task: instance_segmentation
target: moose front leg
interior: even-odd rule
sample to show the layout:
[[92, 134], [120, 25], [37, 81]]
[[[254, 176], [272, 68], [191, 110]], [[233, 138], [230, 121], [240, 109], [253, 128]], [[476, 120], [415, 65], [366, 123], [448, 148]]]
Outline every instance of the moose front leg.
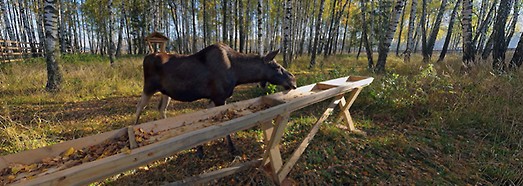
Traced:
[[138, 124], [141, 113], [149, 101], [152, 96], [153, 95], [149, 95], [144, 92], [143, 92], [141, 96], [141, 98], [138, 104], [137, 105], [136, 116], [134, 124]]
[[163, 119], [167, 118], [166, 113], [166, 111], [171, 99], [169, 96], [162, 94], [158, 109], [160, 113], [163, 118]]

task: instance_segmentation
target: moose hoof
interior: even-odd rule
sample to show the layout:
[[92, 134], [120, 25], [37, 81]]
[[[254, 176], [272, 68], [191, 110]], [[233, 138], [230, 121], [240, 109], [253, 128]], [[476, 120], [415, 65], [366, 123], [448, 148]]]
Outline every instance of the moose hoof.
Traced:
[[203, 153], [203, 148], [202, 146], [198, 146], [197, 148], [196, 155], [198, 158], [203, 159], [205, 158], [204, 151]]
[[240, 151], [235, 148], [234, 149], [230, 149], [229, 151], [231, 155], [236, 156], [237, 156], [241, 155], [241, 151]]

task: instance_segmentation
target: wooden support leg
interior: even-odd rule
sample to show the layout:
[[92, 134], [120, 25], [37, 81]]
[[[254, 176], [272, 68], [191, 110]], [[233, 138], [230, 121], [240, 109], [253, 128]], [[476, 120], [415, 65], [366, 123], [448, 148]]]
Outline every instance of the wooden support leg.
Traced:
[[134, 148], [138, 147], [137, 143], [135, 139], [134, 127], [132, 126], [128, 126], [127, 130], [128, 134], [129, 142], [129, 147], [130, 149], [134, 149]]
[[[280, 183], [282, 182], [277, 175], [277, 173], [281, 168], [283, 164], [280, 151], [280, 142], [288, 121], [290, 113], [285, 113], [279, 116], [275, 120], [275, 126], [274, 124], [275, 129], [269, 127], [265, 132], [268, 137], [268, 131], [272, 130], [271, 134], [266, 147], [268, 149], [265, 151], [264, 158], [266, 159], [263, 163], [270, 165], [270, 171], [273, 178], [276, 183]], [[264, 166], [264, 164], [261, 165]]]
[[344, 118], [346, 126], [350, 132], [360, 133], [361, 134], [365, 134], [364, 132], [359, 130], [355, 128], [354, 123], [350, 114], [349, 109], [352, 105], [362, 89], [362, 87], [358, 87], [353, 90], [350, 94], [346, 102], [345, 98], [342, 98], [339, 105], [340, 109], [341, 109], [336, 121], [337, 122], [341, 122], [339, 121]]
[[321, 125], [332, 113], [334, 109], [339, 103], [343, 98], [343, 94], [339, 96], [335, 97], [333, 102], [331, 103], [320, 117], [316, 122], [310, 132], [294, 152], [291, 157], [285, 164], [281, 170], [278, 174], [278, 180], [283, 180], [285, 179], [292, 168], [308, 146], [310, 142], [318, 131]]
[[[267, 149], [268, 149], [267, 147], [271, 139], [271, 136], [273, 132], [274, 126], [271, 119], [271, 121], [266, 122], [262, 123], [261, 128], [262, 126], [263, 133], [263, 137], [266, 150]], [[262, 161], [262, 166], [266, 166], [269, 162], [269, 156], [268, 158], [269, 153], [264, 153], [264, 155]]]

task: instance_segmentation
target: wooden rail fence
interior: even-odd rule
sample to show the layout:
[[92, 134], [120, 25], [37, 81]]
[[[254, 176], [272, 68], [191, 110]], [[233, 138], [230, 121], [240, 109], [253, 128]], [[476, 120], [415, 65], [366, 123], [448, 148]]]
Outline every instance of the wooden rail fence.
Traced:
[[[23, 164], [30, 169], [44, 166], [36, 164], [55, 158], [62, 159], [66, 156], [71, 157], [75, 149], [93, 149], [94, 145], [100, 144], [112, 139], [129, 139], [123, 143], [124, 147], [119, 153], [80, 164], [70, 167], [63, 165], [57, 168], [49, 167], [38, 171], [0, 177], [0, 183], [19, 185], [85, 185], [172, 155], [182, 150], [217, 139], [222, 138], [228, 134], [258, 126], [264, 131], [264, 151], [262, 157], [245, 163], [184, 179], [167, 185], [180, 185], [205, 183], [243, 170], [247, 167], [258, 167], [266, 172], [268, 176], [275, 184], [279, 185], [290, 180], [286, 177], [292, 169], [324, 122], [333, 112], [336, 107], [340, 108], [338, 119], [343, 119], [346, 128], [352, 132], [362, 132], [355, 128], [350, 114], [349, 109], [362, 89], [373, 81], [372, 77], [349, 76], [300, 87], [293, 90], [260, 97], [173, 117], [141, 124], [86, 137], [64, 142], [50, 146], [0, 157], [0, 170], [22, 170], [15, 165]], [[288, 159], [282, 159], [280, 151], [281, 142], [290, 114], [295, 111], [331, 98], [333, 100], [316, 122], [311, 130]], [[149, 139], [152, 143], [137, 146], [136, 135], [136, 130], [156, 135]], [[235, 117], [222, 117], [232, 112]]]
[[4, 40], [0, 39], [0, 63], [7, 62], [14, 62], [21, 61], [28, 58], [35, 57], [40, 57], [44, 55], [44, 49], [42, 44], [40, 43], [21, 42], [8, 40]]

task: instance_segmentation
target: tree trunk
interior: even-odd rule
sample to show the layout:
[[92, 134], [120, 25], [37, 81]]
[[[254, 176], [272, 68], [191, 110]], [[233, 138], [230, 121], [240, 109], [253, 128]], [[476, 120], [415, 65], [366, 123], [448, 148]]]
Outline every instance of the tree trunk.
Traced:
[[406, 11], [403, 11], [401, 17], [399, 31], [397, 44], [396, 49], [396, 56], [399, 56], [399, 51], [401, 44], [401, 39], [402, 35], [403, 27], [404, 22], [405, 14]]
[[191, 0], [191, 4], [192, 22], [192, 53], [196, 52], [197, 50], [197, 42], [196, 25], [196, 18], [195, 11], [196, 13], [195, 6], [195, 0]]
[[404, 59], [405, 63], [406, 62], [410, 61], [410, 57], [414, 47], [414, 41], [413, 37], [415, 28], [414, 24], [416, 17], [417, 4], [417, 0], [412, 0], [411, 7], [411, 9], [409, 17], [409, 23], [408, 27], [407, 40], [406, 49], [404, 53], [405, 54]]
[[227, 0], [222, 0], [222, 11], [223, 9], [222, 16], [223, 16], [222, 23], [222, 42], [227, 43], [228, 38], [227, 27], [227, 13], [228, 15], [227, 8]]
[[118, 57], [120, 57], [122, 52], [123, 33], [124, 17], [122, 14], [119, 21], [118, 39], [117, 42], [116, 52], [115, 56]]
[[244, 52], [245, 50], [245, 27], [244, 22], [245, 24], [244, 14], [244, 10], [243, 6], [244, 2], [243, 1], [239, 1], [239, 5], [238, 3], [239, 9], [238, 11], [239, 15], [239, 50], [240, 52]]
[[284, 34], [283, 43], [283, 48], [284, 64], [283, 62], [284, 67], [289, 67], [291, 63], [292, 58], [290, 49], [291, 43], [291, 19], [292, 5], [292, 1], [290, 0], [286, 0], [285, 5], [285, 15], [283, 25]]
[[[350, 15], [350, 8], [352, 1], [353, 0], [349, 0], [349, 8], [348, 6], [349, 11], [347, 11], [346, 18], [346, 20], [344, 30], [342, 42], [341, 45], [342, 43], [341, 53], [343, 54], [346, 44], [346, 36], [348, 31], [348, 27]], [[348, 52], [349, 54], [351, 49], [350, 50], [351, 45], [350, 44], [352, 44], [350, 40], [349, 42], [349, 47]], [[349, 39], [352, 39], [352, 32], [351, 35], [350, 34]]]
[[434, 25], [433, 24], [432, 29], [427, 42], [426, 49], [427, 55], [424, 55], [424, 61], [426, 62], [430, 61], [430, 59], [432, 56], [434, 47], [440, 27], [443, 16], [445, 12], [447, 1], [448, 0], [442, 0], [441, 3]]
[[463, 58], [462, 58], [465, 70], [469, 69], [471, 64], [475, 61], [475, 48], [472, 42], [472, 8], [473, 8], [472, 4], [472, 0], [463, 0], [462, 11], [462, 17], [463, 39]]
[[421, 42], [422, 46], [421, 47], [423, 59], [424, 62], [428, 62], [428, 60], [430, 57], [427, 50], [428, 46], [427, 48], [427, 24], [425, 23], [429, 22], [427, 19], [427, 10], [426, 12], [427, 6], [427, 0], [422, 0], [422, 11], [420, 21], [421, 30], [421, 34], [418, 36], [421, 36]]
[[[365, 46], [366, 53], [368, 62], [368, 69], [370, 70], [374, 68], [374, 65], [372, 53], [372, 47], [368, 38], [368, 31], [367, 24], [362, 24], [362, 39]], [[366, 0], [361, 0], [360, 3], [361, 3], [362, 19], [362, 23], [366, 23], [367, 22], [366, 17], [367, 12], [366, 11]]]
[[[339, 33], [339, 26], [341, 22], [341, 18], [345, 9], [349, 3], [349, 0], [347, 0], [343, 5], [340, 11], [339, 10], [336, 14], [334, 27], [333, 34], [331, 34], [331, 37], [333, 37], [330, 41], [328, 50], [328, 54], [330, 55], [334, 53], [336, 53], [338, 43]], [[335, 35], [334, 38], [332, 35]]]
[[496, 17], [496, 20], [494, 24], [493, 33], [493, 60], [492, 65], [493, 69], [499, 73], [505, 72], [505, 64], [504, 64], [506, 48], [507, 44], [504, 43], [506, 42], [505, 35], [505, 31], [506, 21], [510, 11], [511, 7], [511, 0], [500, 0], [500, 6], [498, 9], [498, 13]]
[[405, 5], [405, 0], [397, 0], [396, 4], [393, 10], [391, 15], [392, 17], [390, 21], [386, 27], [384, 28], [386, 35], [385, 40], [380, 40], [379, 46], [378, 58], [377, 63], [375, 69], [375, 71], [380, 73], [385, 72], [385, 66], [387, 57], [393, 37], [397, 27], [399, 19], [401, 15], [403, 8]]
[[331, 14], [330, 18], [331, 17], [328, 29], [327, 28], [326, 35], [327, 42], [325, 45], [323, 50], [324, 52], [324, 54], [325, 58], [328, 54], [329, 56], [328, 52], [329, 44], [333, 38], [332, 36], [333, 28], [334, 30], [335, 14], [337, 0], [333, 0], [331, 10], [332, 10]]
[[263, 7], [262, 4], [263, 0], [258, 0], [257, 9], [257, 33], [258, 53], [259, 55], [263, 55], [264, 53], [264, 47], [262, 37], [263, 37], [262, 28], [263, 15], [262, 12]]
[[[492, 15], [495, 10], [497, 4], [497, 0], [494, 0], [492, 5], [483, 21], [478, 22], [478, 27], [475, 35], [472, 41], [473, 45], [479, 50], [476, 51], [478, 54], [482, 52], [483, 44], [484, 38], [486, 37], [487, 31], [491, 23], [493, 17]], [[479, 43], [478, 41], [479, 38]]]
[[316, 21], [315, 32], [314, 41], [311, 52], [311, 60], [309, 65], [309, 69], [311, 69], [315, 66], [316, 62], [316, 55], [319, 42], [319, 38], [321, 30], [321, 21], [322, 19], [325, 2], [325, 0], [320, 0], [320, 6], [318, 14]]
[[442, 49], [442, 50], [439, 56], [438, 61], [439, 62], [443, 61], [447, 52], [449, 44], [450, 44], [450, 40], [452, 36], [453, 28], [455, 20], [456, 14], [457, 14], [457, 10], [461, 2], [461, 0], [457, 0], [450, 17], [448, 29]]
[[519, 41], [513, 56], [509, 64], [509, 69], [514, 70], [522, 65], [523, 61], [523, 38], [522, 40], [523, 34], [521, 35], [520, 36]]
[[509, 28], [508, 34], [506, 38], [506, 47], [504, 48], [508, 48], [508, 44], [509, 45], [514, 33], [516, 29], [516, 25], [518, 20], [520, 7], [520, 1], [516, 1], [514, 2], [513, 15], [510, 27]]
[[26, 32], [27, 36], [27, 42], [31, 43], [30, 44], [31, 52], [32, 53], [36, 52], [35, 39], [33, 30], [34, 29], [30, 28], [31, 23], [30, 25], [28, 19], [30, 13], [29, 11], [26, 15], [26, 10], [30, 10], [26, 8], [28, 7], [27, 6], [25, 2], [21, 0], [19, 0], [20, 8], [20, 13], [22, 17], [24, 26], [24, 31]]
[[114, 16], [115, 12], [113, 9], [113, 2], [112, 0], [108, 0], [107, 6], [108, 14], [108, 23], [109, 25], [107, 38], [108, 50], [108, 54], [110, 59], [110, 63], [112, 67], [113, 66], [115, 59], [115, 48], [113, 39], [114, 27]]
[[52, 0], [45, 0], [44, 5], [44, 21], [46, 38], [45, 41], [46, 58], [47, 72], [47, 79], [46, 90], [52, 92], [57, 91], [60, 89], [62, 81], [62, 74], [60, 68], [60, 66], [55, 59], [59, 58], [59, 51], [56, 44], [58, 38], [57, 31], [58, 33], [57, 26], [57, 17], [58, 11], [56, 6], [56, 1]]
[[16, 40], [15, 32], [14, 31], [11, 22], [11, 21], [6, 11], [7, 9], [8, 11], [7, 6], [4, 2], [5, 1], [0, 1], [0, 8], [2, 9], [1, 12], [6, 12], [6, 16], [4, 16], [5, 28], [5, 29], [10, 40]]

